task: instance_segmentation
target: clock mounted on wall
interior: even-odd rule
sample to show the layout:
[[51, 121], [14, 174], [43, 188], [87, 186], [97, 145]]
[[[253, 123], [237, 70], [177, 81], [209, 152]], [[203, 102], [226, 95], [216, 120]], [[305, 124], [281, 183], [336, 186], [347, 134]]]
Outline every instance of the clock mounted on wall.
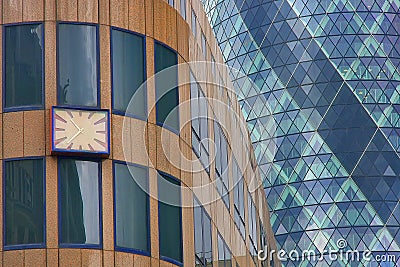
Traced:
[[109, 110], [98, 110], [80, 109], [61, 107], [53, 107], [51, 113], [51, 150], [52, 154], [89, 154], [92, 156], [98, 156], [107, 157], [110, 152], [110, 125]]

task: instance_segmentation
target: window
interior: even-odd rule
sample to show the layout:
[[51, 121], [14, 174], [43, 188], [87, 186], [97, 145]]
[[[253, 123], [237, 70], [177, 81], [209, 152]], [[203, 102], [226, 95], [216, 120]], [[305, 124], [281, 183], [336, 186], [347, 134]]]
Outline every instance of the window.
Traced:
[[95, 107], [99, 105], [98, 92], [98, 63], [97, 26], [89, 25], [67, 24], [63, 23], [58, 25], [58, 104], [63, 105], [84, 106]]
[[[268, 253], [268, 249], [267, 236], [266, 232], [261, 221], [262, 220], [259, 220], [260, 230], [260, 249], [265, 251], [264, 252], [264, 253]], [[261, 265], [262, 267], [266, 267], [267, 266], [267, 262], [265, 261], [261, 261]]]
[[212, 253], [212, 235], [211, 220], [209, 216], [205, 210], [195, 198], [194, 201], [194, 220], [195, 242], [195, 259], [196, 267], [203, 267], [212, 266], [212, 260], [213, 262]]
[[43, 85], [43, 34], [44, 36], [43, 24], [28, 24], [30, 25], [4, 26], [4, 64], [5, 68], [4, 73], [4, 109], [17, 108], [39, 108], [43, 107]]
[[257, 219], [258, 217], [256, 212], [256, 208], [250, 192], [248, 192], [248, 214], [249, 214], [248, 218], [249, 228], [250, 248], [250, 253], [253, 258], [253, 261], [257, 262], [258, 247], [257, 246]]
[[[124, 31], [113, 29], [112, 32], [112, 73], [113, 95], [113, 111], [119, 113], [125, 114], [125, 112], [140, 118], [145, 118], [147, 113], [146, 106], [146, 91], [142, 86], [141, 90], [138, 90], [145, 80], [144, 37]], [[127, 110], [129, 104], [131, 100], [133, 101]]]
[[34, 159], [25, 159], [5, 160], [4, 167], [4, 189], [5, 187], [4, 220], [5, 224], [4, 229], [4, 246], [9, 248], [20, 245], [32, 247], [43, 247], [45, 244], [45, 208], [44, 203], [45, 199], [44, 188], [44, 158], [36, 158]]
[[191, 111], [192, 147], [195, 153], [200, 160], [207, 172], [209, 173], [209, 147], [207, 139], [208, 139], [208, 103], [200, 86], [196, 81], [192, 73], [190, 73], [190, 77], [191, 101]]
[[231, 253], [226, 243], [219, 233], [218, 234], [218, 266], [221, 267], [232, 267], [231, 257]]
[[168, 2], [170, 6], [174, 7], [174, 0], [168, 0]]
[[148, 191], [148, 173], [147, 168], [141, 167], [134, 165], [127, 165], [124, 163], [114, 163], [115, 213], [115, 243], [116, 249], [125, 249], [132, 250], [135, 252], [141, 252], [148, 255], [150, 251], [149, 230], [149, 198], [147, 193]]
[[203, 55], [206, 60], [207, 58], [207, 52], [206, 39], [204, 34], [202, 31], [201, 36], [201, 42]]
[[177, 53], [171, 49], [157, 42], [155, 44], [155, 67], [156, 77], [155, 81], [156, 85], [156, 103], [157, 123], [173, 130], [178, 131], [179, 129], [179, 112], [178, 108], [179, 102], [178, 88], [177, 85], [178, 81], [177, 60]]
[[68, 247], [72, 246], [83, 247], [100, 247], [101, 243], [101, 232], [100, 221], [101, 223], [100, 188], [99, 184], [101, 177], [100, 166], [100, 162], [73, 159], [69, 158], [60, 158], [58, 164], [59, 186], [59, 225], [60, 231], [59, 240], [60, 246]]
[[234, 184], [233, 192], [234, 206], [234, 220], [236, 225], [240, 232], [243, 239], [245, 240], [245, 221], [244, 198], [244, 180], [243, 175], [235, 159], [233, 159], [232, 168], [232, 172]]
[[229, 189], [228, 172], [228, 143], [221, 127], [218, 122], [214, 121], [214, 140], [216, 148], [215, 162], [216, 178], [216, 183], [217, 189], [223, 200], [227, 208], [229, 209], [229, 192], [228, 187]]
[[192, 13], [191, 11], [192, 17], [191, 15], [192, 19], [191, 23], [193, 35], [196, 37], [197, 33], [197, 28], [196, 30], [197, 24], [197, 20], [196, 15], [193, 9], [192, 8]]
[[182, 17], [186, 20], [186, 0], [180, 0], [180, 12]]
[[182, 246], [182, 232], [181, 209], [181, 197], [180, 182], [165, 174], [159, 172], [158, 177], [158, 194], [159, 206], [158, 204], [159, 212], [159, 244], [160, 256], [166, 260], [178, 263], [183, 263]]

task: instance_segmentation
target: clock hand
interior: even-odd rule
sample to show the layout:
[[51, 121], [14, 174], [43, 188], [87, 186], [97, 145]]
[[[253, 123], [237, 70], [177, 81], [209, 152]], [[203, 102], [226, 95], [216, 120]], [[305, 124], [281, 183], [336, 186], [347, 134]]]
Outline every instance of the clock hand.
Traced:
[[72, 117], [70, 120], [73, 124], [79, 131], [83, 130], [83, 127], [82, 129], [80, 128], [79, 127], [73, 120]]
[[83, 132], [83, 129], [81, 129], [72, 137], [70, 137], [72, 138], [65, 143], [69, 143], [73, 141], [71, 140], [74, 140], [77, 136]]

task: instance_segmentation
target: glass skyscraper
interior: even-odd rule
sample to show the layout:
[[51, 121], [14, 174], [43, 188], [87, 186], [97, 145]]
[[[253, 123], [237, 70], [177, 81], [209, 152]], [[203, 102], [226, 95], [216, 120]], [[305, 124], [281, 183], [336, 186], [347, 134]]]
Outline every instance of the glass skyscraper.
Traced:
[[[260, 0], [202, 0], [227, 64], [248, 75], [257, 86], [257, 90], [242, 82], [242, 78], [233, 77], [241, 103], [242, 110], [246, 118], [264, 182], [272, 218], [271, 222], [280, 248], [287, 250], [312, 250], [322, 253], [326, 250], [338, 248], [338, 242], [345, 240], [343, 250], [372, 251], [375, 260], [369, 262], [363, 261], [332, 260], [326, 257], [321, 261], [291, 261], [283, 262], [285, 266], [400, 266], [400, 119], [400, 19], [400, 0], [280, 0], [276, 1]], [[380, 256], [396, 256], [385, 262], [375, 261]]]

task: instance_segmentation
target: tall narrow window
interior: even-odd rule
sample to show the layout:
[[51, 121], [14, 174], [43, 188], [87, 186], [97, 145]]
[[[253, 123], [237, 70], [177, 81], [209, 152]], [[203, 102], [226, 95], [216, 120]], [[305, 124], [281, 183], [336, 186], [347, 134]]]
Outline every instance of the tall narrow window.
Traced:
[[100, 190], [99, 183], [101, 178], [100, 169], [100, 162], [94, 161], [89, 161], [66, 158], [61, 158], [58, 163], [59, 185], [59, 207], [60, 229], [59, 242], [61, 246], [73, 246], [98, 247], [101, 245], [100, 212]]
[[44, 216], [45, 212], [44, 205], [44, 158], [38, 158], [34, 159], [5, 160], [4, 179], [5, 196], [4, 211], [4, 237], [4, 247], [10, 247], [22, 245], [32, 247], [41, 247], [45, 245], [45, 221]]
[[216, 184], [217, 190], [221, 196], [228, 210], [230, 205], [229, 202], [229, 193], [228, 164], [228, 143], [224, 133], [219, 123], [214, 120], [214, 140], [216, 148], [215, 162], [216, 180]]
[[4, 26], [4, 64], [5, 68], [4, 73], [4, 110], [13, 108], [28, 109], [43, 107], [43, 52], [44, 48], [43, 39], [43, 24], [30, 24], [28, 25]]
[[234, 184], [233, 192], [234, 206], [234, 221], [243, 239], [245, 240], [245, 221], [244, 198], [244, 178], [242, 173], [235, 159], [233, 159], [232, 163], [232, 173]]
[[115, 207], [115, 233], [116, 249], [131, 250], [134, 252], [139, 252], [149, 254], [150, 250], [149, 229], [149, 198], [147, 193], [148, 191], [148, 173], [146, 168], [132, 165], [128, 166], [122, 163], [114, 163]]
[[[146, 110], [146, 90], [141, 86], [145, 80], [144, 37], [124, 31], [113, 29], [112, 32], [112, 71], [113, 105], [113, 111], [125, 114], [125, 112], [140, 118], [145, 118], [147, 113]], [[132, 102], [127, 111], [127, 108], [132, 98]]]
[[194, 37], [196, 38], [197, 32], [197, 20], [196, 15], [193, 9], [192, 8], [191, 17], [191, 26]]
[[182, 246], [182, 230], [181, 207], [181, 191], [180, 182], [162, 173], [158, 173], [158, 188], [159, 210], [159, 244], [160, 256], [165, 259], [174, 262], [183, 263]]
[[207, 58], [207, 49], [206, 40], [203, 30], [201, 33], [201, 42], [203, 55], [206, 60]]
[[98, 56], [97, 33], [97, 27], [92, 25], [83, 25], [62, 23], [58, 25], [58, 103], [61, 105], [86, 106], [92, 107], [99, 105], [98, 92]]
[[191, 101], [191, 106], [192, 146], [193, 150], [203, 165], [207, 172], [209, 172], [209, 146], [207, 141], [208, 137], [208, 103], [206, 98], [200, 86], [196, 81], [192, 73], [190, 73], [190, 77]]
[[186, 0], [180, 0], [180, 13], [182, 17], [186, 20]]
[[248, 215], [249, 230], [250, 248], [250, 252], [254, 262], [258, 261], [257, 260], [257, 254], [258, 250], [257, 237], [258, 239], [257, 232], [257, 219], [258, 217], [256, 213], [256, 208], [253, 200], [251, 196], [250, 192], [248, 192], [248, 211], [249, 217]]
[[156, 105], [157, 123], [173, 130], [178, 131], [179, 129], [179, 114], [178, 105], [179, 107], [178, 82], [177, 53], [171, 49], [163, 45], [156, 42], [155, 45], [155, 67], [156, 77], [155, 81], [156, 85]]
[[203, 267], [212, 266], [212, 260], [213, 262], [212, 253], [212, 235], [211, 220], [209, 216], [205, 210], [195, 198], [194, 201], [194, 220], [195, 242], [195, 261], [197, 267]]

